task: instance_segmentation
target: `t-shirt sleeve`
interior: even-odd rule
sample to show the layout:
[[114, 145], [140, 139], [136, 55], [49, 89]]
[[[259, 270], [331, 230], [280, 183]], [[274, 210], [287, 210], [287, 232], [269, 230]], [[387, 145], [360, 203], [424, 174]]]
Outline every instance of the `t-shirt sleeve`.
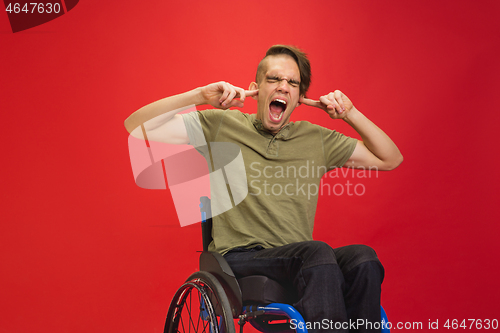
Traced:
[[[208, 110], [198, 111], [185, 114], [182, 114], [190, 142], [194, 146], [206, 145], [206, 142], [214, 142], [225, 112], [224, 110], [210, 109]], [[202, 137], [204, 141], [200, 141]]]
[[203, 146], [206, 145], [206, 140], [202, 128], [198, 113], [198, 111], [194, 111], [189, 113], [181, 114], [185, 125], [189, 140], [189, 144], [195, 147]]
[[326, 163], [329, 170], [333, 169], [337, 167], [342, 167], [347, 161], [351, 156], [356, 146], [358, 140], [347, 136], [334, 130], [322, 128], [322, 133], [324, 150]]

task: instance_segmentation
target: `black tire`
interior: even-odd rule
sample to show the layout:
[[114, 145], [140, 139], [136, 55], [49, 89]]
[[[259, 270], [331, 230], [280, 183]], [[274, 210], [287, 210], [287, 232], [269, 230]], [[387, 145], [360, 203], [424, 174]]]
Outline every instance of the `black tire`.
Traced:
[[203, 332], [212, 333], [235, 333], [235, 328], [233, 318], [231, 314], [231, 307], [223, 288], [217, 279], [210, 273], [204, 271], [200, 271], [192, 274], [180, 288], [176, 292], [168, 310], [164, 333], [190, 332], [191, 333]]

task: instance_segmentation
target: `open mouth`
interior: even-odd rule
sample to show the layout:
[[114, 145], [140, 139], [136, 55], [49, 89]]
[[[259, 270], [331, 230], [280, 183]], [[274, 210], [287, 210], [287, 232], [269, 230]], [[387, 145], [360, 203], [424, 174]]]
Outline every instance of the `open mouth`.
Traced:
[[282, 118], [284, 113], [285, 112], [287, 103], [285, 99], [275, 98], [270, 104], [269, 108], [270, 110], [270, 116], [271, 120], [275, 122], [279, 122]]

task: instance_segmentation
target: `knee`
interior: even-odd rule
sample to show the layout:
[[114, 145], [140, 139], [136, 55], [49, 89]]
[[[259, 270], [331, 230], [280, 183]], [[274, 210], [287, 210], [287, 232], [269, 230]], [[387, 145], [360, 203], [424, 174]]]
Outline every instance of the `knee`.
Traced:
[[375, 251], [371, 247], [364, 245], [351, 245], [339, 248], [334, 250], [339, 264], [342, 270], [345, 274], [357, 266], [363, 263], [368, 262], [374, 262], [378, 265], [383, 268], [381, 264]]
[[304, 243], [303, 253], [300, 255], [302, 259], [303, 263], [303, 268], [307, 268], [320, 265], [331, 264], [337, 264], [336, 256], [332, 248], [326, 243], [319, 241], [309, 241]]
[[348, 272], [344, 274], [345, 278], [349, 283], [354, 280], [359, 279], [365, 284], [368, 285], [372, 284], [375, 286], [380, 286], [384, 279], [385, 273], [384, 268], [378, 259], [377, 261], [368, 261], [361, 263], [354, 267]]
[[353, 249], [353, 254], [357, 261], [361, 262], [374, 261], [379, 261], [378, 257], [374, 249], [369, 246], [360, 244], [355, 244], [357, 245], [350, 245]]

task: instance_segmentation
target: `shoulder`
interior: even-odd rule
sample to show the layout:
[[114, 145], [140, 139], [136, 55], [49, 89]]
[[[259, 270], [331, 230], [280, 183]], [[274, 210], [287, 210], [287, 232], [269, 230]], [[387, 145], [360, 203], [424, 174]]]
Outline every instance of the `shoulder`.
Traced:
[[308, 140], [314, 140], [318, 139], [325, 143], [334, 143], [336, 144], [340, 142], [349, 144], [353, 145], [357, 140], [346, 135], [333, 129], [328, 128], [323, 126], [311, 123], [307, 121], [296, 121], [294, 128], [294, 135], [299, 136], [304, 136]]
[[235, 109], [229, 109], [225, 110], [220, 110], [224, 112], [224, 116], [233, 118], [242, 119], [246, 119], [250, 120], [256, 117], [255, 116], [254, 114], [250, 114], [244, 113], [239, 110]]
[[199, 118], [201, 124], [204, 129], [212, 131], [214, 130], [218, 131], [222, 129], [229, 130], [237, 130], [242, 128], [253, 127], [253, 122], [256, 116], [252, 114], [245, 114], [238, 110], [226, 109], [228, 110], [212, 109], [205, 110], [197, 111], [196, 114]]
[[295, 121], [293, 126], [294, 128], [294, 132], [299, 135], [309, 135], [313, 134], [324, 135], [334, 131], [316, 124], [314, 124], [308, 121]]
[[242, 113], [241, 111], [234, 109], [228, 109], [224, 110], [218, 109], [205, 109], [207, 110], [202, 110], [195, 112], [200, 116], [209, 118], [213, 117], [224, 118], [226, 117], [231, 118], [238, 118], [242, 119], [250, 117], [254, 115]]
[[[235, 109], [229, 109], [225, 110], [210, 110], [215, 112], [212, 113], [213, 116], [218, 116], [223, 123], [225, 123], [252, 124], [255, 119], [255, 114], [247, 114]], [[200, 112], [204, 112], [206, 111], [202, 111]]]
[[331, 134], [339, 135], [343, 135], [342, 133], [335, 130], [336, 129], [332, 129], [316, 124], [312, 123], [308, 121], [297, 121], [294, 123], [297, 130], [309, 132], [314, 132], [319, 133], [323, 135], [333, 135]]

